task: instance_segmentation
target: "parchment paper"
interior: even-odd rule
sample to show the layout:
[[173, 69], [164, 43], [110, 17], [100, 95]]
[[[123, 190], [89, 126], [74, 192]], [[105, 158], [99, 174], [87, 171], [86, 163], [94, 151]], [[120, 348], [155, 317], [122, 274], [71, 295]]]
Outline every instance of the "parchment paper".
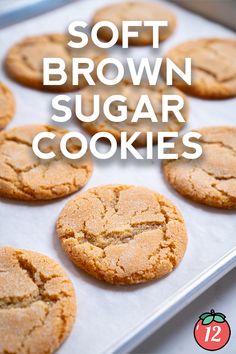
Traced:
[[[61, 354], [70, 353], [97, 354], [103, 352], [115, 342], [128, 333], [168, 297], [236, 245], [236, 212], [219, 210], [195, 204], [183, 198], [169, 187], [162, 175], [159, 161], [143, 162], [139, 161], [121, 162], [117, 159], [106, 161], [94, 161], [94, 172], [88, 184], [83, 190], [101, 184], [120, 183], [142, 185], [158, 191], [170, 198], [178, 207], [186, 220], [189, 239], [186, 255], [177, 269], [167, 277], [146, 285], [126, 287], [114, 287], [99, 282], [73, 266], [62, 250], [55, 232], [55, 223], [58, 215], [67, 201], [74, 196], [47, 203], [26, 203], [0, 200], [0, 246], [10, 246], [38, 251], [50, 256], [65, 268], [73, 282], [76, 289], [78, 305], [78, 316], [71, 335], [57, 352]], [[25, 36], [50, 32], [63, 32], [72, 20], [81, 19], [88, 21], [95, 10], [105, 3], [110, 3], [110, 0], [98, 1], [77, 2], [55, 11], [2, 30], [0, 34], [0, 56], [1, 64], [9, 47]], [[161, 45], [161, 49], [157, 51], [150, 48], [134, 48], [126, 51], [118, 47], [111, 51], [111, 56], [123, 57], [160, 56], [174, 45], [188, 39], [209, 36], [231, 37], [235, 34], [227, 29], [175, 6], [167, 4], [176, 13], [178, 20], [178, 28], [171, 38]], [[50, 121], [51, 109], [51, 100], [55, 94], [44, 93], [21, 86], [8, 79], [2, 67], [0, 74], [0, 79], [8, 84], [16, 95], [17, 111], [15, 117], [8, 127], [32, 123], [54, 123]], [[213, 125], [236, 125], [236, 99], [212, 101], [189, 98], [191, 110], [189, 122], [183, 132], [197, 127]], [[79, 126], [75, 118], [67, 127], [76, 130]]]

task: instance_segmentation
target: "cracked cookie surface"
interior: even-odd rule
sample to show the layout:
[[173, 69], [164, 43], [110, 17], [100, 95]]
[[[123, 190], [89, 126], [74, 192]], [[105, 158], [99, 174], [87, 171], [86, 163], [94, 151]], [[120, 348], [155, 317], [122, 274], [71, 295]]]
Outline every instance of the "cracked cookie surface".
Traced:
[[[188, 57], [192, 58], [192, 85], [187, 85], [179, 76], [175, 75], [173, 84], [180, 89], [188, 94], [199, 97], [206, 98], [221, 98], [236, 97], [236, 63], [235, 59], [236, 55], [236, 39], [207, 38], [192, 41], [188, 41], [177, 46], [169, 51], [164, 57], [169, 58], [182, 69], [184, 68], [184, 58]], [[166, 77], [166, 66], [163, 64], [162, 73], [165, 79]]]
[[[167, 131], [178, 131], [184, 127], [185, 123], [188, 119], [188, 115], [189, 111], [187, 97], [175, 88], [167, 86], [163, 84], [156, 86], [150, 86], [145, 83], [135, 86], [128, 80], [123, 80], [120, 84], [110, 87], [108, 87], [100, 83], [93, 87], [84, 88], [80, 93], [82, 97], [83, 107], [83, 114], [90, 115], [93, 113], [94, 102], [94, 95], [97, 94], [100, 96], [101, 108], [99, 117], [96, 121], [87, 123], [82, 122], [82, 126], [91, 134], [107, 131], [113, 135], [119, 143], [122, 131], [127, 132], [128, 139], [136, 132], [142, 132], [135, 141], [133, 145], [142, 147], [146, 145], [146, 132], [153, 132], [153, 143], [157, 143], [157, 133]], [[184, 106], [180, 111], [185, 121], [180, 123], [175, 116], [173, 112], [169, 112], [167, 124], [162, 122], [162, 95], [179, 95], [183, 97], [184, 101]], [[146, 95], [148, 96], [158, 121], [159, 122], [152, 122], [151, 119], [141, 119], [136, 123], [132, 123], [131, 120], [133, 116], [139, 100], [142, 95]], [[111, 121], [107, 119], [102, 109], [104, 101], [111, 95], [115, 95], [118, 93], [128, 99], [124, 103], [116, 101], [112, 103], [109, 108], [112, 115], [116, 116], [120, 116], [120, 107], [127, 107], [127, 118], [125, 121], [117, 123]]]
[[[38, 125], [27, 125], [0, 132], [0, 196], [3, 197], [21, 200], [48, 200], [62, 197], [72, 193], [82, 188], [87, 182], [92, 172], [92, 163], [89, 152], [80, 160], [71, 160], [64, 157], [59, 150], [59, 143], [61, 138], [67, 131], [50, 126]], [[53, 151], [57, 156], [49, 160], [43, 160], [38, 158], [34, 153], [32, 149], [32, 139], [39, 133], [48, 131], [55, 133], [56, 135], [55, 139], [44, 139], [41, 141], [40, 148], [42, 152], [49, 152]], [[68, 140], [68, 150], [71, 152], [77, 152], [80, 148], [78, 141]]]
[[[12, 47], [8, 53], [5, 62], [5, 66], [8, 73], [13, 79], [22, 84], [34, 88], [47, 91], [63, 92], [77, 90], [82, 88], [87, 85], [87, 82], [83, 76], [80, 77], [78, 85], [72, 85], [72, 76], [71, 65], [73, 57], [83, 57], [93, 59], [95, 66], [106, 56], [105, 51], [97, 47], [90, 42], [87, 46], [81, 49], [76, 49], [70, 48], [67, 44], [71, 38], [65, 34], [47, 34], [49, 35], [44, 35], [26, 38]], [[54, 57], [63, 59], [65, 63], [65, 70], [68, 78], [65, 84], [61, 85], [43, 85], [43, 58], [50, 58]], [[96, 69], [90, 74], [94, 80], [97, 80]], [[58, 79], [57, 75], [54, 79]]]
[[13, 94], [7, 86], [1, 82], [0, 83], [0, 130], [2, 130], [10, 121], [14, 115], [15, 111], [15, 102]]
[[81, 194], [66, 204], [59, 217], [57, 224], [57, 232], [63, 248], [71, 260], [78, 266], [95, 277], [113, 284], [129, 284], [140, 283], [159, 278], [169, 273], [176, 267], [183, 257], [186, 248], [187, 238], [184, 221], [180, 213], [172, 203], [159, 194], [144, 187], [121, 185], [108, 185], [93, 188]]
[[0, 353], [23, 354], [46, 354], [53, 353], [62, 343], [68, 335], [72, 328], [74, 322], [76, 311], [76, 303], [74, 289], [72, 283], [59, 265], [49, 258], [41, 254], [34, 252], [9, 248], [0, 248]]
[[[202, 147], [203, 152], [201, 157], [195, 160], [187, 160], [182, 157], [176, 160], [166, 160], [163, 165], [165, 177], [168, 181], [178, 192], [194, 201], [211, 206], [221, 208], [236, 208], [236, 127], [217, 126], [219, 127], [210, 127], [194, 130], [200, 133], [202, 136], [199, 141]], [[176, 142], [176, 149], [171, 151], [181, 155], [184, 150], [181, 139]]]
[[[166, 39], [174, 32], [176, 25], [176, 18], [170, 9], [154, 2], [144, 1], [127, 1], [129, 2], [118, 3], [106, 6], [98, 10], [95, 14], [92, 20], [93, 25], [100, 21], [110, 20], [118, 28], [119, 34], [118, 43], [122, 43], [122, 21], [160, 21], [164, 20], [168, 21], [168, 26], [159, 28], [159, 38], [161, 42]], [[138, 33], [138, 37], [129, 38], [129, 45], [152, 45], [153, 41], [153, 37], [152, 28], [144, 26], [135, 28]], [[97, 32], [101, 39], [108, 41], [111, 39], [112, 33], [108, 28], [104, 27]]]

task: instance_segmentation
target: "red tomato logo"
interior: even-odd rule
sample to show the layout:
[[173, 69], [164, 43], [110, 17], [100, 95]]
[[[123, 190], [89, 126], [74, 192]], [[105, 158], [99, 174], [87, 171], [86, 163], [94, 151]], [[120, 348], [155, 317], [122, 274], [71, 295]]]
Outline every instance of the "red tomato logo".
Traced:
[[195, 339], [199, 346], [206, 350], [211, 351], [215, 351], [220, 349], [224, 347], [228, 342], [230, 338], [231, 332], [230, 326], [226, 320], [225, 321], [226, 316], [221, 313], [216, 313], [212, 309], [211, 312], [207, 312], [202, 314], [196, 324], [194, 328], [194, 335]]

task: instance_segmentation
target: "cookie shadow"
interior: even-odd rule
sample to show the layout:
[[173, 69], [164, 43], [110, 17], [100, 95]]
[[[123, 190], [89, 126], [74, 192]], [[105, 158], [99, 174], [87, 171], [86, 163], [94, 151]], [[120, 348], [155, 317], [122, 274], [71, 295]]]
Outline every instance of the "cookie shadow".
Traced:
[[29, 201], [17, 200], [13, 199], [1, 198], [1, 203], [11, 206], [11, 205], [15, 205], [20, 206], [32, 208], [37, 207], [55, 204], [60, 200], [62, 200], [62, 198], [55, 199], [51, 200], [43, 201]]

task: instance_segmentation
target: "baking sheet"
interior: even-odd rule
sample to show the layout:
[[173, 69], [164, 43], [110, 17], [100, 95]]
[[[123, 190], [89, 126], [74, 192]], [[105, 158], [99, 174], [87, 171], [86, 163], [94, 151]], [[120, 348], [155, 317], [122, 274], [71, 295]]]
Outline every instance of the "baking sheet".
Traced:
[[[167, 277], [149, 284], [129, 287], [114, 287], [95, 280], [73, 266], [62, 250], [55, 232], [55, 223], [58, 215], [66, 202], [75, 195], [48, 203], [32, 203], [16, 202], [0, 200], [0, 246], [9, 246], [34, 250], [49, 255], [66, 269], [76, 288], [78, 303], [78, 316], [71, 335], [57, 352], [61, 354], [70, 353], [100, 354], [106, 352], [108, 348], [114, 348], [114, 343], [121, 344], [121, 340], [146, 318], [171, 295], [184, 286], [202, 271], [215, 262], [236, 244], [236, 211], [217, 210], [192, 203], [173, 191], [165, 181], [162, 175], [159, 161], [121, 161], [117, 158], [109, 161], [94, 161], [94, 172], [88, 184], [83, 190], [101, 184], [120, 183], [142, 185], [156, 190], [165, 195], [177, 205], [186, 220], [189, 242], [185, 257], [177, 269]], [[89, 0], [72, 4], [50, 13], [7, 28], [0, 31], [0, 61], [2, 62], [8, 48], [17, 41], [25, 36], [56, 31], [64, 31], [72, 20], [82, 19], [88, 22], [96, 8], [111, 1]], [[233, 32], [171, 4], [167, 4], [178, 16], [178, 28], [172, 37], [162, 44], [160, 50], [154, 50], [150, 47], [125, 50], [118, 47], [111, 51], [111, 56], [124, 57], [161, 56], [174, 45], [188, 39], [209, 36], [233, 37]], [[50, 123], [51, 103], [54, 94], [39, 92], [19, 85], [9, 80], [1, 68], [0, 79], [11, 87], [16, 96], [17, 110], [14, 120], [9, 124], [9, 128], [14, 126], [33, 123]], [[202, 126], [217, 125], [236, 125], [235, 111], [236, 107], [236, 99], [213, 101], [190, 98], [190, 119], [184, 131]], [[78, 129], [78, 123], [76, 118], [66, 126], [73, 130]]]

